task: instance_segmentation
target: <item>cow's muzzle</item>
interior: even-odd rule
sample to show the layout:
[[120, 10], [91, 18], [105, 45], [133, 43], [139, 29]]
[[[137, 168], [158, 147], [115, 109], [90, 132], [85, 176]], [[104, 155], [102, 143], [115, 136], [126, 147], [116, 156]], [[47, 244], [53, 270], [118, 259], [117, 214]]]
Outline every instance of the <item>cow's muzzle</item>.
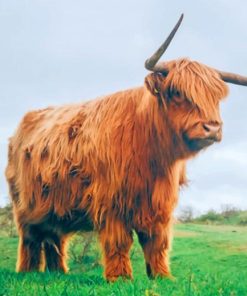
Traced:
[[198, 123], [187, 131], [183, 136], [184, 140], [191, 151], [198, 151], [211, 145], [216, 142], [220, 142], [222, 138], [222, 124], [220, 123]]

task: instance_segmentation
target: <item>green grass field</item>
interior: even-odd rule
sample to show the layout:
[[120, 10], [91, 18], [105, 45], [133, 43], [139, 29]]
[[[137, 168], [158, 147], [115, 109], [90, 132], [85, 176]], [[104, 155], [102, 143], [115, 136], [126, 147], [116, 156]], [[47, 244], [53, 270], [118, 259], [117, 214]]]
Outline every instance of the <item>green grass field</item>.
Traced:
[[142, 252], [136, 240], [131, 251], [131, 256], [134, 274], [134, 281], [119, 280], [115, 283], [111, 284], [106, 283], [102, 275], [103, 270], [99, 263], [99, 248], [95, 239], [86, 253], [81, 256], [81, 238], [77, 237], [71, 243], [70, 267], [70, 273], [65, 275], [57, 273], [43, 273], [15, 274], [15, 267], [18, 238], [12, 238], [2, 235], [0, 239], [0, 295], [117, 295], [142, 295], [146, 296], [165, 295], [183, 296], [202, 295], [236, 295], [243, 296], [247, 295], [247, 227], [235, 226], [213, 226], [193, 224], [180, 224], [175, 226], [175, 235], [171, 257], [171, 267], [175, 280], [163, 279], [147, 280]]

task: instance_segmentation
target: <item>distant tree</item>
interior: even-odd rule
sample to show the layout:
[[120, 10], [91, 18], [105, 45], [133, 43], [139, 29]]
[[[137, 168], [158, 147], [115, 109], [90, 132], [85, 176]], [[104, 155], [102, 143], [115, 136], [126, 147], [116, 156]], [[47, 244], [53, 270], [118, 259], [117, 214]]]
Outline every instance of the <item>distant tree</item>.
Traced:
[[0, 208], [0, 226], [1, 230], [4, 230], [7, 235], [11, 237], [15, 236], [16, 234], [16, 230], [13, 219], [12, 209], [12, 205], [10, 204], [9, 204], [4, 207]]
[[100, 252], [98, 248], [97, 249], [96, 237], [93, 232], [86, 232], [75, 235], [71, 241], [70, 246], [70, 258], [74, 261], [72, 262], [82, 264], [84, 263], [83, 267], [85, 270], [89, 270], [91, 268], [98, 266], [100, 263]]
[[190, 206], [186, 206], [182, 208], [181, 209], [179, 212], [178, 216], [178, 220], [182, 222], [187, 223], [192, 221], [194, 216], [194, 211], [192, 207]]
[[238, 224], [242, 226], [247, 226], [247, 217], [242, 217], [244, 218], [241, 218]]
[[215, 211], [216, 210], [210, 209], [209, 211], [204, 214], [200, 216], [196, 219], [197, 222], [201, 222], [209, 224], [212, 223], [219, 223], [223, 221], [221, 220], [224, 220], [223, 216]]
[[226, 219], [230, 218], [231, 216], [241, 211], [232, 205], [230, 204], [223, 204], [221, 207], [221, 212], [222, 216]]

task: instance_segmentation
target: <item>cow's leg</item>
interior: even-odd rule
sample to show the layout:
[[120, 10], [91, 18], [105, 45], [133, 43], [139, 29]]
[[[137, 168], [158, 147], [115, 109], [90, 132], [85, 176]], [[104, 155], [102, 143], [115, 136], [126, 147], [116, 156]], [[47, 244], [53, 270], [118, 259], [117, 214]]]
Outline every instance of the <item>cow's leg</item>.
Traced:
[[146, 263], [146, 269], [147, 275], [151, 278], [158, 276], [171, 277], [170, 273], [169, 264], [169, 251], [171, 240], [170, 227], [171, 227], [170, 223], [165, 225], [159, 223], [159, 224], [154, 227], [151, 235], [141, 232], [136, 231], [138, 236], [139, 241], [143, 249], [144, 254]]
[[68, 237], [65, 236], [61, 237], [56, 236], [52, 236], [52, 238], [44, 241], [44, 247], [46, 263], [46, 268], [50, 271], [56, 271], [67, 272], [68, 270], [66, 262], [67, 256], [67, 247]]
[[20, 231], [18, 257], [16, 270], [19, 272], [38, 271], [42, 270], [43, 264], [42, 243], [42, 239], [37, 235], [34, 233], [24, 230], [26, 231]]
[[125, 225], [119, 220], [110, 219], [106, 222], [106, 226], [100, 232], [100, 241], [102, 245], [103, 251], [104, 260], [105, 276], [108, 281], [115, 281], [119, 276], [126, 278], [132, 278], [132, 272], [131, 263], [129, 257], [129, 251], [133, 241], [132, 235], [132, 231], [127, 229]]

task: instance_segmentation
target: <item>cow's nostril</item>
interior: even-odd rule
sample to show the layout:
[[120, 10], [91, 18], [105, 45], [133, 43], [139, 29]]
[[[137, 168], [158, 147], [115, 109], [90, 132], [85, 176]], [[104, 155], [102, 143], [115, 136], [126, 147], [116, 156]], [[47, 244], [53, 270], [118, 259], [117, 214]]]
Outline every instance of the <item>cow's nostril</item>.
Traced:
[[213, 134], [215, 134], [219, 132], [221, 128], [221, 125], [219, 124], [208, 124], [204, 123], [203, 126], [204, 130], [208, 133]]
[[209, 132], [210, 130], [210, 126], [207, 124], [203, 124], [203, 129], [204, 127], [205, 131]]

